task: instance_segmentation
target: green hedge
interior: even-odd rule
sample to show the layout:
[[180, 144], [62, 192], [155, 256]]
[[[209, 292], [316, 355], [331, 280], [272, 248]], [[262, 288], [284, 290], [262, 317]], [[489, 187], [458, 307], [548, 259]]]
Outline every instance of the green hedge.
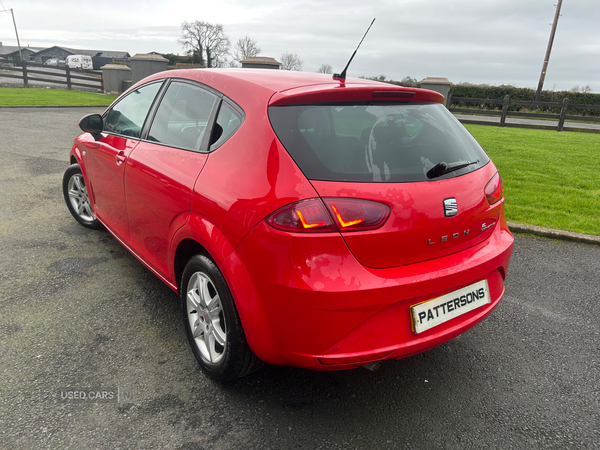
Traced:
[[[472, 85], [452, 84], [451, 89], [453, 97], [496, 99], [501, 100], [508, 94], [511, 100], [518, 101], [534, 101], [536, 90], [528, 88], [520, 88], [509, 86], [476, 86]], [[586, 93], [567, 91], [542, 91], [539, 101], [546, 102], [562, 103], [564, 98], [568, 98], [571, 104], [592, 105], [600, 105], [600, 94], [592, 93]], [[453, 102], [453, 107], [495, 110], [493, 109], [502, 110], [502, 105], [477, 104], [460, 102]], [[600, 116], [600, 111], [568, 109], [568, 115]], [[560, 108], [549, 108], [541, 107], [536, 111], [556, 114], [560, 114]], [[509, 111], [514, 111], [529, 110], [529, 108], [515, 105], [509, 106]], [[414, 87], [401, 82], [389, 81], [390, 83], [410, 87]]]
[[[497, 99], [502, 100], [507, 93], [513, 101], [534, 101], [536, 90], [528, 88], [519, 88], [508, 86], [474, 86], [453, 84], [451, 89], [454, 97], [481, 98]], [[600, 94], [590, 93], [584, 93], [568, 91], [541, 91], [540, 101], [545, 102], [554, 102], [561, 103], [564, 98], [569, 98], [570, 103], [579, 104], [600, 105]]]
[[[528, 88], [519, 88], [507, 86], [478, 86], [452, 85], [451, 89], [453, 97], [504, 99], [504, 95], [509, 95], [511, 100], [518, 101], [534, 101], [536, 90]], [[541, 91], [540, 101], [545, 102], [549, 102], [562, 103], [564, 98], [568, 98], [571, 104], [594, 105], [600, 105], [600, 94], [565, 91]], [[456, 102], [452, 105], [456, 107], [461, 107], [485, 109], [501, 109], [501, 105], [478, 105], [471, 103]], [[569, 109], [566, 114], [570, 115], [593, 116], [600, 116], [600, 111], [573, 109]], [[560, 108], [553, 108], [541, 107], [536, 110], [542, 113], [560, 114]], [[531, 108], [525, 106], [511, 105], [508, 111], [529, 111]]]

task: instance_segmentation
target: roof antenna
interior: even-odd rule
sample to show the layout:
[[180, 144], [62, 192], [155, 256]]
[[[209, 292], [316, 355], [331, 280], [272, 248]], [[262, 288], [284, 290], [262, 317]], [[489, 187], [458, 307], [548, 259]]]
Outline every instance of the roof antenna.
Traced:
[[346, 74], [346, 72], [356, 53], [363, 41], [369, 31], [375, 20], [375, 18], [374, 18], [365, 33], [351, 57], [347, 64], [341, 73], [342, 74], [333, 74], [333, 79], [340, 82], [340, 86], [343, 87], [345, 86]]

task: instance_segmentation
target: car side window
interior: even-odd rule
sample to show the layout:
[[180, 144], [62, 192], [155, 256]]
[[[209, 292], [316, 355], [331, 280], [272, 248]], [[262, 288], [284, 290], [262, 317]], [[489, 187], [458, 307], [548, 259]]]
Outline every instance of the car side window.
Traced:
[[204, 133], [212, 111], [219, 97], [198, 86], [184, 82], [173, 81], [168, 88], [158, 108], [149, 132], [148, 140], [179, 148], [193, 150], [199, 149], [204, 136]]
[[242, 121], [241, 115], [234, 109], [226, 103], [223, 102], [219, 111], [216, 122], [212, 133], [210, 151], [214, 150], [220, 146], [234, 134], [240, 126]]
[[111, 109], [104, 117], [104, 131], [134, 138], [139, 138], [146, 117], [156, 95], [162, 83], [153, 83], [134, 90], [116, 104]]

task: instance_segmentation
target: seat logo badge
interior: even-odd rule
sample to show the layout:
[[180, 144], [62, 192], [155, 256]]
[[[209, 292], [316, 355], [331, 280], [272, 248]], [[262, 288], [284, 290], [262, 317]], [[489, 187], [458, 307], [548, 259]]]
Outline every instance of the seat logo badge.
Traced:
[[457, 202], [455, 198], [448, 198], [443, 200], [445, 217], [449, 217], [456, 216], [458, 212]]

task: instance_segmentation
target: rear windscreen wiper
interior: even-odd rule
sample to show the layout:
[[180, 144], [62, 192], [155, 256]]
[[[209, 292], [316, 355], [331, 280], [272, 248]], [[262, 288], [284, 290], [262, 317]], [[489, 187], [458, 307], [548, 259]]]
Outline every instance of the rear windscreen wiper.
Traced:
[[471, 162], [469, 161], [461, 161], [448, 164], [443, 161], [437, 164], [429, 170], [425, 175], [430, 179], [436, 178], [448, 173], [458, 170], [473, 164], [478, 164], [479, 160]]

